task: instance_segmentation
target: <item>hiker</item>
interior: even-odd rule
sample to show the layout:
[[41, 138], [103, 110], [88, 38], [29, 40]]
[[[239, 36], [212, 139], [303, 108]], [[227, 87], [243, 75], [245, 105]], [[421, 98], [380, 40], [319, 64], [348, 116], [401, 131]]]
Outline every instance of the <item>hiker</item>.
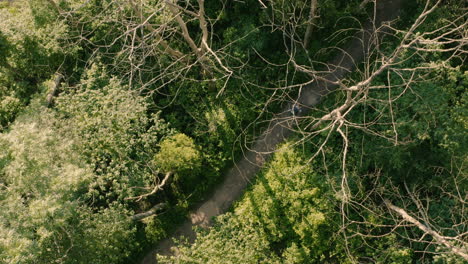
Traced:
[[302, 110], [297, 103], [294, 103], [290, 111], [291, 111], [292, 115], [294, 116], [302, 112]]

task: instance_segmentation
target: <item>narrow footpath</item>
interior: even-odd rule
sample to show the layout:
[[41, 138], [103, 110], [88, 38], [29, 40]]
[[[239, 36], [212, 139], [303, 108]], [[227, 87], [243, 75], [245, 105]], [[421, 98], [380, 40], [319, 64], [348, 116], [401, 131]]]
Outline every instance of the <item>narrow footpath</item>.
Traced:
[[[185, 221], [171, 236], [159, 242], [154, 249], [147, 253], [141, 264], [157, 264], [155, 254], [168, 255], [175, 253], [170, 249], [174, 246], [173, 239], [183, 236], [193, 243], [196, 235], [193, 229], [196, 225], [207, 229], [212, 224], [211, 219], [226, 212], [236, 200], [240, 198], [248, 184], [252, 180], [279, 143], [283, 142], [291, 133], [295, 123], [291, 122], [290, 109], [292, 104], [289, 104], [285, 110], [273, 118], [268, 128], [259, 138], [251, 149], [245, 152], [243, 158], [237, 162], [227, 174], [223, 183], [217, 187], [213, 195], [196, 210], [190, 214], [190, 218]], [[396, 19], [401, 6], [402, 0], [377, 0], [375, 23], [366, 23], [363, 30], [355, 35], [353, 39], [342, 52], [329, 62], [330, 71], [322, 76], [323, 81], [315, 81], [303, 87], [297, 101], [303, 110], [302, 115], [306, 114], [308, 110], [320, 102], [321, 97], [336, 89], [336, 85], [331, 85], [330, 82], [336, 82], [355, 69], [358, 64], [362, 62], [371, 44], [370, 38], [375, 32], [375, 28], [379, 26], [384, 22]]]

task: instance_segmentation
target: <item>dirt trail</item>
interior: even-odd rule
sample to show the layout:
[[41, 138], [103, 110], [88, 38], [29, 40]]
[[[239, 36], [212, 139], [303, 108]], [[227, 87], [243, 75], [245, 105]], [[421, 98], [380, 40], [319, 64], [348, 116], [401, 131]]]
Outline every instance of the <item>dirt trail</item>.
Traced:
[[[291, 129], [294, 125], [290, 117], [291, 104], [273, 119], [265, 133], [259, 138], [251, 149], [244, 154], [244, 158], [238, 161], [227, 174], [223, 183], [219, 185], [213, 195], [207, 200], [195, 211], [190, 214], [190, 218], [185, 221], [170, 237], [159, 242], [153, 250], [146, 255], [140, 264], [156, 264], [155, 254], [166, 255], [173, 254], [171, 248], [175, 245], [171, 240], [182, 236], [193, 242], [196, 235], [192, 227], [200, 226], [205, 228], [211, 226], [211, 219], [227, 211], [235, 200], [240, 197], [249, 183], [255, 176], [266, 160], [279, 143], [283, 142], [291, 133]], [[374, 31], [373, 23], [368, 23], [362, 32], [358, 33], [343, 52], [335, 57], [330, 63], [330, 71], [322, 77], [327, 80], [334, 81], [341, 79], [355, 68], [363, 59], [369, 46], [369, 37]], [[302, 114], [306, 113], [308, 109], [319, 103], [320, 98], [336, 88], [325, 81], [317, 81], [304, 87], [297, 101], [305, 110]], [[377, 6], [376, 25], [380, 25], [384, 21], [388, 21], [396, 18], [401, 5], [402, 0], [377, 0]]]

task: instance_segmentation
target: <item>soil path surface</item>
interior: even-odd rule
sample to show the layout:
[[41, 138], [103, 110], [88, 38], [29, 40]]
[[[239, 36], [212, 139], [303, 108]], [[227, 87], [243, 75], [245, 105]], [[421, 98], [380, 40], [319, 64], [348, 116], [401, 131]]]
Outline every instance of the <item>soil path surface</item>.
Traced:
[[[244, 153], [244, 157], [235, 164], [228, 172], [223, 183], [218, 186], [211, 197], [200, 205], [180, 227], [170, 237], [159, 242], [154, 249], [147, 253], [141, 264], [157, 264], [155, 254], [166, 255], [174, 254], [175, 250], [170, 249], [174, 247], [173, 238], [184, 237], [194, 242], [196, 235], [192, 227], [199, 226], [206, 228], [211, 225], [212, 218], [226, 212], [231, 206], [234, 201], [240, 198], [248, 184], [252, 180], [279, 143], [283, 142], [291, 133], [294, 124], [291, 112], [291, 103], [280, 113], [271, 122], [265, 132], [261, 135], [252, 148]], [[402, 0], [377, 0], [376, 15], [374, 19], [375, 23], [367, 23], [362, 31], [356, 34], [344, 50], [329, 62], [329, 71], [323, 75], [323, 81], [315, 81], [303, 87], [301, 92], [296, 101], [301, 107], [303, 116], [312, 107], [320, 102], [321, 97], [333, 90], [337, 87], [324, 80], [333, 82], [341, 79], [348, 73], [354, 70], [356, 66], [362, 62], [371, 44], [370, 40], [375, 28], [383, 22], [392, 20], [396, 18], [401, 5]]]

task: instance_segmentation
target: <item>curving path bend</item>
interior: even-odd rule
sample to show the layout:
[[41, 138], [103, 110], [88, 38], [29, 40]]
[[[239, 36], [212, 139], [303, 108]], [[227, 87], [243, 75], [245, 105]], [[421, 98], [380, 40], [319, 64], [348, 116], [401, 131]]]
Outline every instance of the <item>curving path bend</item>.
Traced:
[[[190, 215], [190, 219], [186, 220], [170, 237], [160, 241], [155, 248], [146, 254], [140, 264], [157, 264], [155, 254], [170, 255], [177, 252], [172, 238], [184, 237], [193, 242], [197, 236], [192, 227], [199, 226], [207, 229], [212, 223], [212, 218], [226, 212], [234, 201], [238, 199], [272, 152], [276, 149], [277, 145], [285, 140], [292, 132], [294, 122], [291, 121], [290, 114], [291, 103], [285, 110], [277, 115], [269, 125], [268, 129], [261, 135], [252, 148], [245, 153], [243, 158], [237, 162], [227, 174], [223, 183], [219, 185], [212, 196]], [[387, 21], [395, 19], [401, 6], [402, 0], [376, 0], [377, 4], [376, 9], [375, 23], [367, 23], [362, 31], [356, 35], [346, 48], [329, 63], [330, 67], [329, 73], [322, 75], [323, 81], [315, 81], [303, 87], [297, 101], [305, 110], [302, 114], [306, 113], [309, 109], [320, 102], [321, 97], [336, 89], [336, 85], [331, 85], [329, 81], [334, 82], [341, 79], [355, 68], [365, 58], [366, 52], [371, 45], [370, 38], [376, 27]]]

